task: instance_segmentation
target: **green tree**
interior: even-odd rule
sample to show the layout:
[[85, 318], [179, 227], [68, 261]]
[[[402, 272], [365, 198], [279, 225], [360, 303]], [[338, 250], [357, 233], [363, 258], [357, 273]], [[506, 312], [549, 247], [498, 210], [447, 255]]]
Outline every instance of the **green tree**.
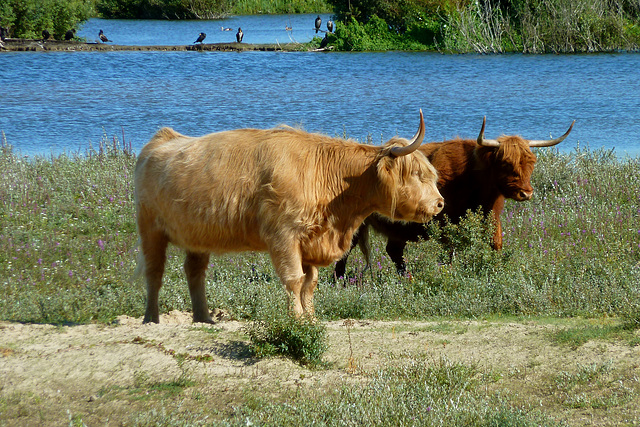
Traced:
[[326, 0], [332, 5], [339, 20], [348, 23], [351, 18], [358, 22], [367, 24], [375, 16], [385, 21], [390, 28], [400, 33], [404, 33], [413, 25], [423, 20], [427, 16], [431, 17], [440, 15], [444, 16], [459, 5], [466, 2], [466, 0]]
[[94, 0], [4, 0], [0, 5], [0, 25], [9, 29], [11, 36], [19, 38], [40, 38], [43, 30], [48, 30], [55, 39], [62, 39], [67, 30], [77, 27], [77, 25], [95, 15]]

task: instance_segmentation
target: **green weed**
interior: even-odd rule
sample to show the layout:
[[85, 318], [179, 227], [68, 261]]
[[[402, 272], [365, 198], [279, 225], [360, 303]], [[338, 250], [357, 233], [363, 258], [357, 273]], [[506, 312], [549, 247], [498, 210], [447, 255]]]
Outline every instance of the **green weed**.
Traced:
[[309, 366], [319, 366], [322, 362], [322, 356], [326, 349], [326, 328], [320, 323], [308, 318], [296, 318], [284, 310], [268, 314], [262, 314], [259, 320], [255, 320], [246, 325], [244, 329], [252, 341], [252, 349], [257, 357], [264, 357], [276, 355], [282, 355]]

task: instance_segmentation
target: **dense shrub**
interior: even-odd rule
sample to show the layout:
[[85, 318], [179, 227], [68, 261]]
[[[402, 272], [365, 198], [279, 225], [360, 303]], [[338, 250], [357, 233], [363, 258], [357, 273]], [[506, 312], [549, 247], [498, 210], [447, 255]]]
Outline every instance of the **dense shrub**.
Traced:
[[17, 38], [40, 38], [44, 29], [48, 30], [55, 39], [63, 39], [66, 32], [72, 28], [76, 28], [78, 24], [88, 19], [95, 14], [94, 5], [94, 0], [3, 0], [0, 4], [0, 25], [9, 29], [10, 35]]
[[455, 10], [458, 4], [465, 0], [375, 0], [371, 1], [367, 0], [327, 0], [332, 5], [337, 16], [342, 21], [349, 22], [353, 19], [358, 22], [363, 23], [367, 23], [375, 16], [388, 23], [390, 28], [398, 33], [403, 33], [418, 22], [423, 20], [427, 16], [433, 17], [439, 14], [445, 14], [452, 10]]
[[[354, 51], [373, 51], [396, 50], [424, 50], [428, 47], [415, 38], [407, 35], [402, 35], [390, 30], [386, 22], [374, 15], [367, 23], [362, 24], [352, 18], [348, 25], [338, 25], [334, 37], [328, 42], [339, 50]], [[419, 27], [413, 26], [411, 35], [416, 36], [420, 31]]]

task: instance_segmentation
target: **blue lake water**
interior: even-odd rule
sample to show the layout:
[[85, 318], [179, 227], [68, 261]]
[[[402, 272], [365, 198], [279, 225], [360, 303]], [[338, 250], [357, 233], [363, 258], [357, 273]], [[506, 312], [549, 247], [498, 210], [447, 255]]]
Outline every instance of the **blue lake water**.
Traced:
[[[335, 136], [345, 135], [363, 141], [370, 137], [376, 144], [397, 134], [409, 138], [417, 129], [419, 108], [424, 111], [428, 140], [436, 141], [460, 136], [476, 138], [485, 115], [487, 119], [486, 137], [494, 138], [502, 134], [519, 134], [532, 140], [562, 135], [575, 118], [576, 124], [570, 137], [558, 147], [563, 151], [572, 151], [576, 146], [613, 149], [620, 155], [640, 156], [640, 56], [633, 54], [561, 55], [443, 55], [435, 53], [229, 52], [22, 52], [0, 54], [0, 128], [9, 143], [25, 155], [73, 152], [97, 145], [103, 136], [120, 138], [123, 132], [136, 151], [162, 126], [170, 126], [182, 133], [196, 136], [222, 130], [247, 127], [268, 128], [284, 123]], [[99, 28], [120, 44], [135, 44], [145, 33], [144, 44], [191, 44], [200, 30], [207, 33], [206, 41], [213, 42], [226, 35], [218, 27], [225, 25], [218, 21], [128, 21], [137, 31], [126, 36], [118, 32], [118, 21], [91, 20], [81, 29], [92, 34]], [[286, 43], [285, 19], [292, 19], [294, 30], [307, 27], [312, 16], [306, 15], [299, 25], [295, 16], [261, 17], [263, 25], [281, 29]], [[272, 35], [250, 40], [249, 17], [234, 17], [228, 27], [242, 26], [246, 42], [273, 43]]]

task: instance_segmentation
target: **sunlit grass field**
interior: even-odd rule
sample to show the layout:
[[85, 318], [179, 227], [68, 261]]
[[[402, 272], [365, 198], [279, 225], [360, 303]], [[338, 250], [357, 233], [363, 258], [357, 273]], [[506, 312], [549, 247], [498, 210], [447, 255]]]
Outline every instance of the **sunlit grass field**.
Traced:
[[[363, 259], [357, 248], [351, 256], [345, 281], [334, 283], [332, 267], [321, 269], [316, 301], [320, 320], [351, 318], [362, 319], [424, 319], [438, 316], [477, 318], [492, 316], [618, 316], [636, 325], [640, 318], [640, 159], [616, 157], [614, 152], [577, 149], [566, 155], [548, 148], [537, 153], [539, 158], [532, 181], [536, 191], [531, 202], [507, 202], [503, 215], [504, 251], [490, 250], [486, 224], [480, 215], [470, 215], [461, 225], [440, 227], [434, 233], [446, 233], [454, 243], [453, 254], [435, 239], [410, 245], [406, 253], [409, 275], [399, 278], [384, 251], [385, 240], [373, 235], [373, 271], [363, 273]], [[89, 153], [25, 157], [4, 143], [0, 155], [0, 316], [3, 320], [56, 323], [109, 322], [119, 315], [142, 316], [146, 291], [142, 282], [131, 282], [137, 250], [132, 180], [135, 154], [114, 138]], [[253, 320], [261, 311], [286, 297], [266, 254], [246, 253], [212, 258], [207, 281], [210, 309], [219, 308], [237, 319]], [[182, 252], [172, 247], [160, 300], [162, 312], [191, 309], [182, 267]]]

